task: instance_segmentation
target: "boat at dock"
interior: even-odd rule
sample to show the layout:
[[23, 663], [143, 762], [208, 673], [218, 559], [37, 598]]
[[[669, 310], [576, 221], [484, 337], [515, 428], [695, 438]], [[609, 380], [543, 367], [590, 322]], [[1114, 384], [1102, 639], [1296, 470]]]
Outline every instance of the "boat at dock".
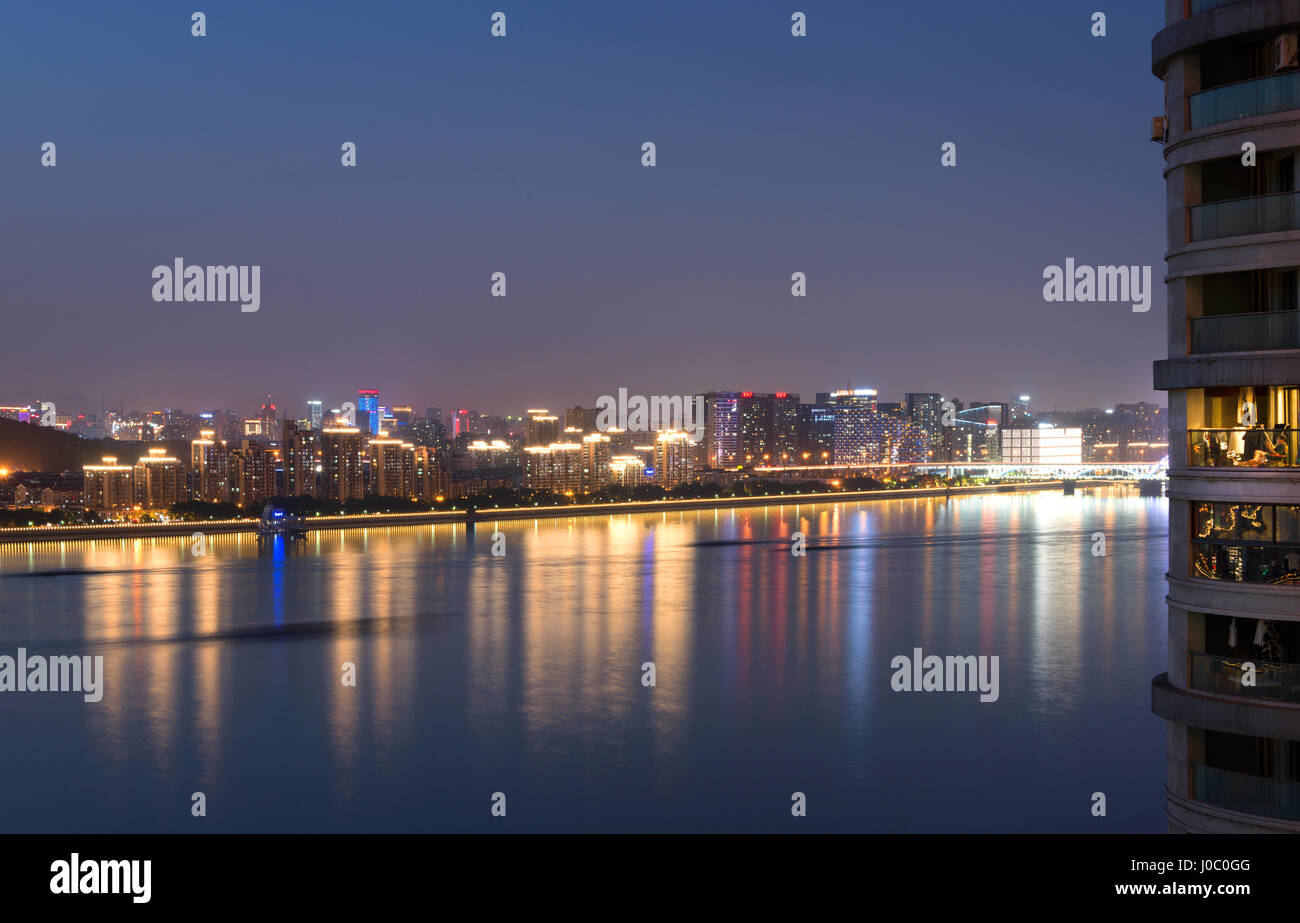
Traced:
[[280, 536], [291, 538], [300, 538], [305, 537], [307, 531], [301, 518], [271, 504], [267, 504], [263, 509], [257, 531], [259, 539]]

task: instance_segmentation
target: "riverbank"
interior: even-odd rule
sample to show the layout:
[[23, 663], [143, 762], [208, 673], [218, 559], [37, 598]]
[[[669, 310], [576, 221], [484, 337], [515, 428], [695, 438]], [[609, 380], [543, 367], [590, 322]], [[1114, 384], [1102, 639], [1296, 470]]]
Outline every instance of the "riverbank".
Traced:
[[[805, 505], [1028, 491], [1062, 489], [1062, 481], [1031, 482], [952, 487], [795, 494], [756, 497], [683, 499], [603, 504], [578, 504], [554, 507], [529, 507], [407, 513], [317, 516], [305, 518], [301, 525], [309, 531], [475, 522], [479, 524], [518, 520], [784, 505]], [[256, 531], [260, 522], [256, 518], [214, 521], [175, 521], [163, 523], [118, 523], [90, 525], [0, 528], [0, 543], [49, 542], [96, 539], [189, 536], [199, 532], [208, 535]]]

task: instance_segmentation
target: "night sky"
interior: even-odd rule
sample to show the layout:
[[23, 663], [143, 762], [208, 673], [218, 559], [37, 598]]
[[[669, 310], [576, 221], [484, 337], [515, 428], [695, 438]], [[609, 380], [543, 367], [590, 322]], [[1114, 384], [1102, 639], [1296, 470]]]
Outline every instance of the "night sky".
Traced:
[[[1150, 73], [1150, 39], [1163, 26], [1160, 0], [1108, 4], [1050, 0], [851, 2], [744, 0], [405, 2], [134, 2], [8, 4], [0, 8], [0, 404], [56, 399], [62, 412], [114, 407], [251, 410], [267, 392], [297, 416], [313, 396], [334, 407], [363, 387], [380, 388], [383, 402], [507, 412], [594, 403], [602, 393], [682, 394], [717, 388], [812, 392], [853, 384], [898, 401], [905, 391], [936, 391], [970, 401], [1030, 393], [1036, 410], [1154, 399], [1150, 363], [1164, 354], [1164, 199], [1160, 146], [1147, 141], [1151, 116], [1163, 112], [1161, 84]], [[1042, 269], [1070, 257], [1082, 264], [1152, 264], [1157, 291], [1147, 314], [1123, 304], [1044, 303]], [[179, 256], [188, 262], [261, 265], [261, 311], [247, 314], [231, 303], [154, 303], [151, 270]], [[958, 142], [958, 167], [940, 167], [940, 144]], [[1108, 37], [1089, 35], [1093, 10], [1108, 12]], [[790, 13], [808, 13], [808, 37], [790, 36]], [[793, 271], [808, 273], [808, 298], [790, 297]], [[507, 38], [488, 35], [493, 11], [508, 14]], [[340, 144], [358, 143], [358, 167], [340, 166]], [[508, 274], [507, 298], [489, 296], [493, 272]], [[207, 37], [190, 36], [190, 13], [207, 13]], [[57, 167], [39, 165], [43, 141], [57, 143]], [[642, 168], [640, 145], [655, 141], [659, 165]]]

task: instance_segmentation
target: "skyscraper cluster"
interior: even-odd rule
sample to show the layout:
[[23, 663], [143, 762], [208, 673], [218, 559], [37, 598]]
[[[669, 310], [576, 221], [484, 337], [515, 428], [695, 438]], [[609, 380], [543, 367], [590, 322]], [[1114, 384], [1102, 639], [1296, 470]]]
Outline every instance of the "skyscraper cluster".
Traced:
[[[449, 494], [451, 483], [442, 461], [441, 424], [426, 431], [433, 445], [420, 445], [379, 432], [372, 436], [360, 427], [325, 421], [319, 401], [310, 401], [306, 419], [259, 418], [255, 432], [235, 443], [219, 436], [215, 430], [203, 429], [190, 441], [188, 464], [167, 454], [164, 448], [152, 448], [133, 465], [119, 465], [115, 456], [83, 468], [85, 506], [98, 511], [165, 510], [179, 502], [191, 500], [251, 507], [277, 497], [308, 497], [342, 502], [371, 495], [399, 499], [435, 501]], [[361, 417], [368, 427], [383, 416], [378, 402]], [[416, 431], [408, 408], [403, 408], [405, 429]], [[275, 412], [269, 400], [263, 414]]]
[[[617, 486], [656, 485], [665, 489], [726, 473], [825, 468], [946, 463], [993, 463], [1030, 458], [1114, 460], [1124, 454], [1160, 455], [1166, 448], [1163, 410], [1147, 403], [1068, 414], [1030, 413], [1029, 397], [965, 403], [934, 392], [908, 392], [900, 403], [881, 402], [876, 389], [848, 387], [820, 393], [808, 404], [796, 392], [712, 391], [696, 396], [650, 399], [651, 406], [692, 407], [698, 418], [650, 422], [629, 417], [626, 430], [610, 425], [598, 408], [576, 405], [559, 412], [537, 407], [504, 417], [460, 407], [445, 421], [439, 407], [429, 407], [421, 417], [408, 405], [384, 405], [377, 389], [357, 389], [355, 403], [328, 409], [321, 400], [308, 400], [303, 418], [283, 417], [268, 395], [255, 417], [215, 411], [189, 416], [175, 409], [149, 414], [139, 434], [189, 441], [188, 457], [178, 460], [159, 449], [126, 466], [109, 463], [85, 467], [85, 504], [97, 510], [162, 509], [185, 499], [252, 506], [274, 497], [306, 497], [342, 502], [372, 496], [428, 502], [498, 488], [524, 488], [574, 496]], [[117, 491], [109, 483], [124, 466], [132, 485]], [[1034, 426], [1063, 426], [1054, 436], [1029, 432]], [[1078, 450], [1056, 448], [1063, 438]]]

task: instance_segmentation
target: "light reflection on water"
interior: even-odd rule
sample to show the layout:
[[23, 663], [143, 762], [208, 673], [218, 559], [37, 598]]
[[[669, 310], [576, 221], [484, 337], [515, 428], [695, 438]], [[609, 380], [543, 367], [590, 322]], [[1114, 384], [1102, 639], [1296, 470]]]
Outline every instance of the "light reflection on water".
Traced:
[[[0, 545], [0, 652], [103, 654], [106, 692], [98, 705], [72, 695], [0, 694], [0, 726], [23, 745], [0, 768], [0, 825], [6, 830], [568, 830], [1161, 831], [1164, 727], [1149, 713], [1149, 682], [1164, 666], [1166, 503], [1117, 488], [1068, 496], [1044, 493], [694, 511], [501, 523], [508, 554], [490, 555], [492, 523], [311, 533], [298, 546], [261, 549], [252, 535], [212, 536], [203, 558], [182, 538]], [[903, 694], [890, 691], [890, 660], [919, 646], [927, 653], [999, 655], [1002, 694], [995, 704], [964, 694]], [[1107, 791], [1111, 816], [1091, 818], [1089, 795]], [[790, 818], [793, 791], [808, 793], [809, 817]], [[507, 793], [508, 818], [490, 818], [489, 797]], [[193, 791], [208, 795], [209, 817], [189, 816]], [[806, 558], [788, 552], [793, 531], [809, 535]], [[1089, 553], [1096, 530], [1107, 533], [1108, 557]], [[356, 663], [358, 686], [340, 683], [343, 663]], [[657, 686], [642, 687], [642, 663], [656, 666]]]

